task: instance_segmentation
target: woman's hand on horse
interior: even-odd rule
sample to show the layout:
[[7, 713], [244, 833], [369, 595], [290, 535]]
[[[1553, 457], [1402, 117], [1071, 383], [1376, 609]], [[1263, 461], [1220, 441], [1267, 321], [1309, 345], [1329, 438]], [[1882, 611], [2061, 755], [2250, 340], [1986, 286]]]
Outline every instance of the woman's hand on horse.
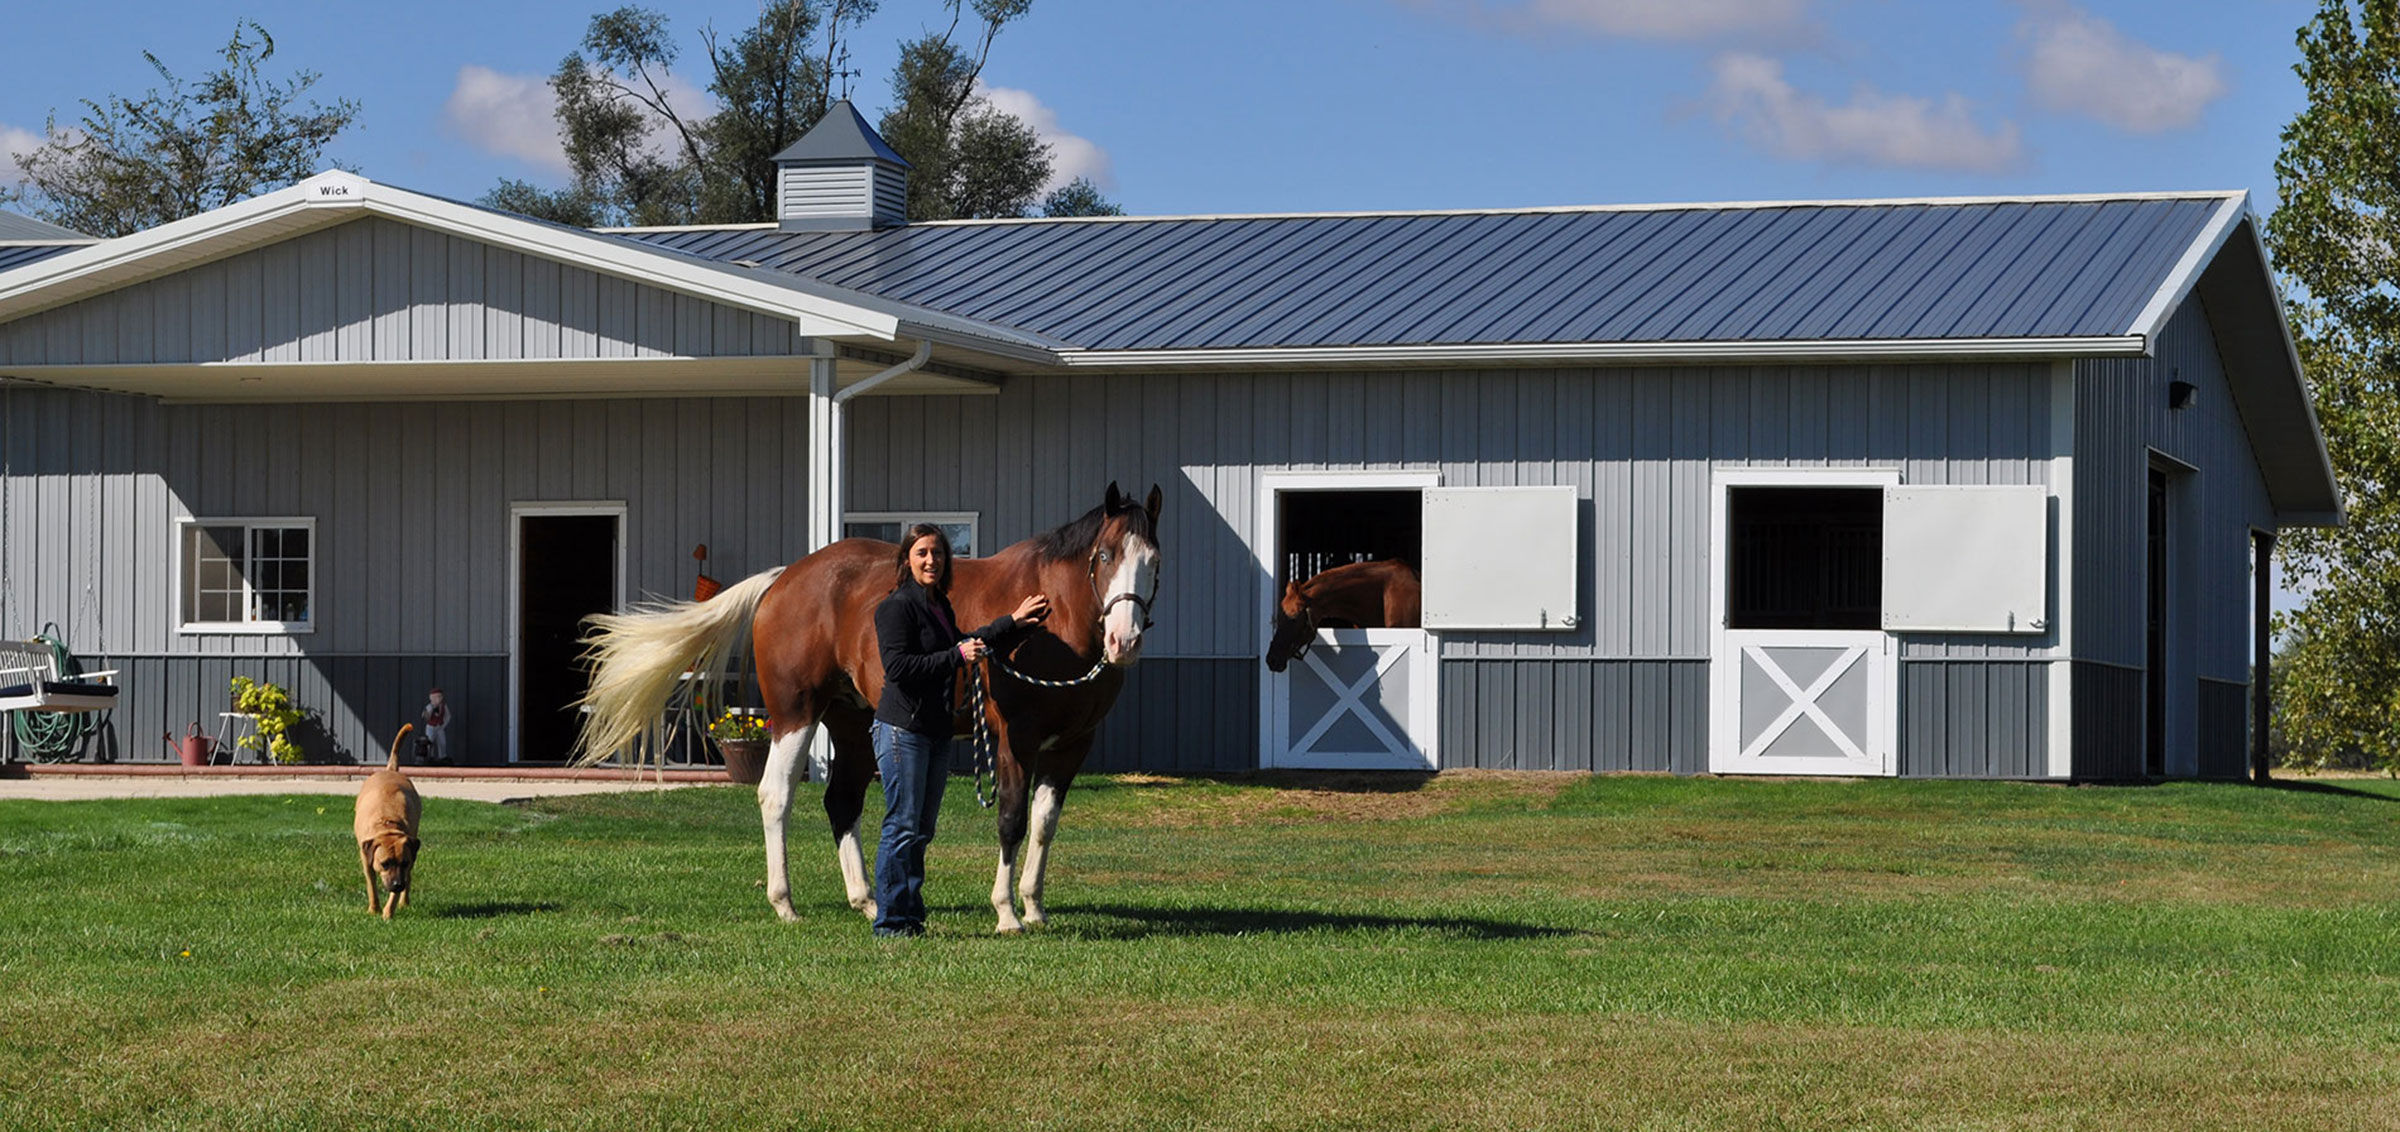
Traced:
[[1012, 616], [1013, 621], [1025, 623], [1039, 623], [1047, 618], [1050, 611], [1050, 602], [1046, 595], [1034, 594], [1023, 599]]
[[983, 657], [988, 651], [988, 645], [980, 638], [966, 638], [959, 643], [957, 651], [962, 660], [971, 663]]

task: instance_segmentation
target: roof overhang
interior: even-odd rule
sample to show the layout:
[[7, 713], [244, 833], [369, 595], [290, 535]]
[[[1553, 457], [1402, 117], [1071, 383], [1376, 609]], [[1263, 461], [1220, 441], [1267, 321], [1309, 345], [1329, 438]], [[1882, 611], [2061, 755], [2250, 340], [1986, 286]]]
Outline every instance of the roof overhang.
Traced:
[[2255, 219], [2244, 213], [2218, 244], [2189, 287], [2208, 311], [2230, 390], [2281, 526], [2339, 526], [2344, 520], [2344, 503]]
[[794, 322], [802, 336], [892, 340], [899, 335], [900, 319], [895, 314], [813, 291], [782, 286], [735, 267], [645, 248], [634, 242], [433, 197], [334, 170], [237, 204], [67, 252], [0, 274], [0, 323], [363, 216], [380, 216]]
[[1590, 365], [1623, 366], [1756, 363], [1787, 364], [1969, 360], [1994, 361], [2057, 360], [2087, 357], [2140, 356], [2149, 346], [2140, 335], [2070, 337], [1954, 339], [1758, 341], [1526, 343], [1133, 350], [1057, 350], [1054, 355], [1068, 369], [1157, 370], [1221, 368], [1401, 368], [1479, 365]]
[[[157, 398], [168, 403], [282, 403], [527, 400], [613, 398], [804, 396], [811, 390], [811, 357], [666, 357], [635, 358], [361, 362], [201, 363], [15, 367], [0, 379]], [[997, 391], [998, 376], [948, 365], [903, 375], [873, 389], [873, 396], [988, 394]], [[876, 356], [852, 357], [836, 357], [836, 389], [856, 383], [884, 368]]]

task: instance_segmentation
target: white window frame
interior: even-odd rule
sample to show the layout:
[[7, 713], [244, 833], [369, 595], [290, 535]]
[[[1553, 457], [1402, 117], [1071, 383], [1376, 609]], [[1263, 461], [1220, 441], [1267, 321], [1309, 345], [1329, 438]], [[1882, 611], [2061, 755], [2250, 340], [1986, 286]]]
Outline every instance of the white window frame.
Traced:
[[984, 550], [981, 537], [979, 512], [971, 511], [850, 511], [842, 514], [838, 538], [854, 537], [846, 533], [851, 523], [897, 523], [905, 527], [913, 523], [960, 524], [967, 526], [974, 553], [958, 553], [959, 558], [981, 557]]
[[[177, 635], [306, 635], [315, 632], [321, 542], [314, 516], [181, 516], [173, 520], [174, 567], [169, 577], [168, 609], [173, 610]], [[187, 621], [184, 603], [184, 572], [197, 567], [186, 555], [187, 533], [194, 527], [231, 527], [243, 527], [246, 562], [250, 547], [251, 532], [260, 529], [304, 529], [309, 539], [307, 600], [310, 617], [302, 621], [245, 620], [236, 622]], [[252, 608], [256, 597], [247, 572], [243, 573], [243, 605], [245, 612]]]

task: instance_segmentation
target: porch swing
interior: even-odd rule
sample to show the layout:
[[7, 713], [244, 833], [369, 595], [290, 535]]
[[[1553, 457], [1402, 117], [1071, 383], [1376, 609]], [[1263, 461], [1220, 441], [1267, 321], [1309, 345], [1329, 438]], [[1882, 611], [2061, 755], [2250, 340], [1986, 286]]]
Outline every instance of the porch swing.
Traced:
[[[120, 689], [113, 682], [117, 669], [84, 671], [67, 646], [57, 623], [51, 622], [30, 641], [0, 640], [0, 714], [7, 714], [18, 748], [39, 758], [58, 758], [77, 747], [106, 721], [87, 717], [91, 713], [107, 713], [116, 706]], [[13, 382], [0, 381], [0, 529], [10, 531], [8, 499], [12, 493]], [[10, 556], [0, 553], [0, 624], [8, 623], [13, 612], [13, 582]], [[93, 603], [92, 616], [105, 652], [105, 631], [97, 606], [97, 563], [87, 558], [84, 600]]]

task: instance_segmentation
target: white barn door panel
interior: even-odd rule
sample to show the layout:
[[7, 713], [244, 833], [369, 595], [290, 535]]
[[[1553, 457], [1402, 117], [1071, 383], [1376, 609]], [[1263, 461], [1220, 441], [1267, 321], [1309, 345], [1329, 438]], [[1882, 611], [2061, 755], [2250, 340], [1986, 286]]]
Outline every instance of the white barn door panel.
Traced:
[[1271, 742], [1264, 753], [1269, 767], [1323, 769], [1432, 770], [1439, 766], [1434, 745], [1438, 729], [1436, 673], [1438, 662], [1430, 635], [1420, 630], [1395, 629], [1319, 630], [1316, 643], [1270, 683]]
[[1892, 486], [1885, 490], [1883, 627], [1888, 630], [1919, 632], [2040, 633], [2046, 631], [2049, 552], [2048, 488], [2037, 486]]
[[1432, 488], [1423, 492], [1422, 623], [1433, 630], [1567, 630], [1578, 626], [1578, 493], [1573, 486]]
[[1725, 631], [1726, 653], [1715, 667], [1712, 773], [1879, 776], [1893, 774], [1894, 683], [1888, 637], [1880, 631]]

